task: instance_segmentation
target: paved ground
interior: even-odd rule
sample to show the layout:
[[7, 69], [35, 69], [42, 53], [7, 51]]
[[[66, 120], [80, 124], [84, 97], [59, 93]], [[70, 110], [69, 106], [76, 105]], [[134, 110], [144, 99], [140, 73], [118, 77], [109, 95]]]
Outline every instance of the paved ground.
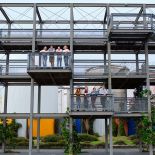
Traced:
[[[141, 153], [136, 149], [115, 149], [114, 151], [114, 155], [149, 155], [149, 153], [145, 152]], [[41, 150], [40, 153], [39, 153], [34, 150], [32, 154], [33, 155], [64, 155], [63, 150]], [[82, 150], [82, 151], [81, 155], [109, 155], [109, 153], [105, 153], [105, 150], [101, 149], [90, 149], [92, 150], [88, 149], [90, 150]], [[10, 153], [4, 154], [7, 155], [28, 155], [28, 151], [25, 151], [21, 150], [20, 153]], [[0, 155], [4, 155], [3, 153], [0, 153]]]

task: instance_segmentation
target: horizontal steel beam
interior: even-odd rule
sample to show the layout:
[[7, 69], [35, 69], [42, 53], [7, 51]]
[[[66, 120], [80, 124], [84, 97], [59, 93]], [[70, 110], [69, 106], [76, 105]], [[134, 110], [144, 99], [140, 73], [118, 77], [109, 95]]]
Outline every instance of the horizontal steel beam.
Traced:
[[[41, 114], [37, 113], [34, 113], [33, 116], [34, 119], [39, 118], [52, 118], [59, 119], [71, 116], [74, 117], [84, 117], [82, 118], [87, 117], [93, 117], [100, 118], [98, 117], [102, 118], [111, 116], [118, 117], [140, 117], [149, 115], [146, 112], [145, 114], [143, 113], [114, 113], [113, 115], [113, 112], [72, 112], [68, 115], [69, 114], [63, 113], [39, 113]], [[23, 119], [29, 119], [30, 115], [29, 113], [9, 113], [3, 114], [5, 113], [0, 113], [0, 118], [6, 118]]]
[[[70, 20], [42, 20], [39, 18], [41, 20], [37, 20], [36, 23], [37, 24], [41, 24], [39, 23], [46, 24], [68, 24], [68, 25], [70, 24]], [[97, 20], [74, 20], [74, 24], [103, 24], [104, 22], [105, 21]], [[33, 24], [33, 20], [11, 20], [10, 23], [15, 24]], [[0, 24], [6, 24], [9, 22], [5, 20], [0, 20]]]
[[[69, 20], [42, 20], [42, 22], [38, 20], [37, 22], [36, 20], [36, 24], [41, 24], [39, 23], [46, 24], [68, 24], [69, 26], [70, 22]], [[106, 24], [106, 22], [104, 23], [104, 21], [98, 20], [74, 20], [74, 22], [72, 23], [76, 24]], [[117, 20], [113, 21], [113, 24], [143, 24], [143, 20], [139, 21], [115, 21]], [[10, 23], [15, 24], [33, 24], [33, 20], [10, 20]], [[8, 21], [4, 20], [0, 20], [0, 24], [8, 24]], [[152, 24], [148, 21], [146, 21], [147, 24]], [[152, 22], [155, 24], [155, 21]]]
[[[107, 5], [108, 4], [109, 4], [109, 7], [142, 7], [143, 5], [144, 4], [133, 3], [73, 3], [73, 7], [106, 7]], [[39, 7], [70, 7], [70, 3], [36, 3], [36, 6]], [[34, 5], [34, 3], [0, 3], [0, 6], [3, 7], [33, 7]], [[155, 4], [146, 4], [146, 8], [151, 7], [149, 8], [155, 7]]]
[[[43, 113], [37, 114], [39, 113], [33, 113], [33, 118], [60, 118], [69, 117], [69, 115], [65, 113]], [[23, 119], [27, 119], [31, 116], [30, 115], [29, 113], [0, 113], [0, 118], [10, 118]]]

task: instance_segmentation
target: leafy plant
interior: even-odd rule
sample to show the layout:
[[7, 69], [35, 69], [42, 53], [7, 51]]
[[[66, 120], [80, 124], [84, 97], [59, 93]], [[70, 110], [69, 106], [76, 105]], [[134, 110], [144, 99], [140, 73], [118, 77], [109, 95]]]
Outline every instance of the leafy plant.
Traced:
[[63, 122], [61, 123], [62, 135], [64, 139], [65, 143], [65, 154], [70, 154], [68, 155], [77, 154], [81, 152], [81, 150], [80, 141], [77, 133], [75, 129], [75, 126], [73, 126], [73, 130], [72, 135], [70, 135], [69, 128], [70, 121], [69, 118], [65, 118]]
[[147, 97], [149, 93], [150, 96], [152, 94], [150, 90], [146, 89], [145, 89], [143, 90], [139, 93], [140, 98], [141, 97]]
[[115, 122], [114, 117], [112, 121], [113, 125], [113, 136], [116, 137], [117, 135], [117, 126]]
[[138, 134], [140, 139], [143, 143], [148, 145], [151, 144], [155, 144], [155, 140], [154, 136], [155, 138], [155, 133], [152, 128], [151, 125], [152, 127], [152, 122], [150, 121], [148, 117], [144, 116], [143, 117], [138, 125]]
[[[17, 135], [18, 130], [21, 126], [21, 124], [15, 122], [15, 120], [12, 120], [12, 121], [9, 125], [7, 119], [6, 121], [6, 126], [3, 126], [3, 124], [4, 123], [0, 124], [0, 134], [1, 132], [0, 137], [0, 143], [7, 143], [12, 144], [13, 147], [15, 147], [16, 143], [13, 142], [13, 138], [18, 136]], [[3, 120], [1, 121], [3, 122]]]
[[125, 136], [125, 132], [123, 120], [120, 119], [120, 123], [118, 127], [118, 135], [121, 136]]
[[63, 137], [60, 135], [50, 135], [46, 136], [42, 138], [41, 137], [42, 142], [60, 142], [58, 141], [63, 140]]
[[93, 141], [97, 141], [98, 139], [95, 135], [83, 134], [78, 134], [78, 135], [80, 142], [83, 142], [88, 141], [86, 142], [90, 141], [88, 142]]

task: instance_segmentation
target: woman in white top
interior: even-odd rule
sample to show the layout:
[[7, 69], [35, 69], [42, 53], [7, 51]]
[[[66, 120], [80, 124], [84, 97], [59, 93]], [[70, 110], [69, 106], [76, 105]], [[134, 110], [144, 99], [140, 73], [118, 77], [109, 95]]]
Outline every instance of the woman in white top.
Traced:
[[47, 47], [46, 46], [40, 51], [41, 55], [43, 64], [43, 67], [46, 67], [47, 65]]
[[61, 67], [62, 65], [62, 52], [63, 52], [61, 48], [60, 47], [59, 45], [57, 49], [56, 48], [57, 58], [57, 67]]
[[99, 93], [101, 96], [100, 95], [100, 100], [103, 110], [107, 110], [107, 104], [106, 106], [107, 98], [107, 90], [106, 90], [104, 85], [102, 85], [99, 89]]
[[65, 67], [68, 67], [69, 65], [69, 57], [70, 51], [66, 45], [65, 45], [63, 49], [65, 50], [63, 50], [64, 56], [64, 61]]

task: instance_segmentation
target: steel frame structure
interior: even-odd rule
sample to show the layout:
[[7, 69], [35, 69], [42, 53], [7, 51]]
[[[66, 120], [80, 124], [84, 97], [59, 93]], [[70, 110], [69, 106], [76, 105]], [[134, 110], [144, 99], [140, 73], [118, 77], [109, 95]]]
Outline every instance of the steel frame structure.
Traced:
[[[146, 20], [145, 15], [147, 14], [146, 10], [150, 8], [155, 9], [155, 4], [138, 4], [106, 3], [65, 3], [64, 4], [58, 3], [30, 3], [26, 4], [18, 3], [0, 3], [0, 10], [5, 19], [6, 20], [0, 20], [0, 24], [8, 24], [8, 38], [4, 38], [0, 35], [1, 53], [6, 53], [6, 75], [0, 78], [5, 87], [4, 108], [4, 114], [0, 114], [0, 118], [4, 118], [3, 124], [5, 127], [6, 123], [5, 119], [8, 117], [15, 118], [30, 118], [29, 147], [29, 155], [33, 154], [32, 153], [32, 138], [33, 118], [37, 118], [39, 122], [40, 118], [55, 118], [70, 117], [70, 134], [72, 137], [73, 118], [78, 117], [82, 118], [85, 116], [89, 117], [92, 116], [96, 118], [105, 118], [105, 128], [106, 134], [105, 138], [107, 143], [108, 141], [108, 124], [107, 119], [109, 119], [110, 150], [109, 148], [110, 155], [113, 155], [112, 130], [112, 117], [115, 115], [111, 112], [94, 112], [92, 115], [92, 112], [87, 112], [79, 113], [81, 112], [70, 113], [70, 115], [64, 114], [44, 114], [40, 113], [41, 89], [41, 85], [36, 83], [32, 77], [27, 75], [26, 77], [16, 75], [10, 78], [9, 71], [9, 57], [10, 53], [21, 54], [21, 50], [18, 46], [16, 50], [16, 44], [22, 46], [22, 51], [25, 50], [27, 54], [29, 51], [33, 52], [37, 52], [37, 46], [49, 45], [55, 40], [51, 38], [47, 39], [43, 38], [40, 39], [36, 38], [36, 25], [39, 24], [40, 30], [45, 31], [42, 26], [45, 24], [68, 24], [70, 28], [69, 29], [69, 36], [67, 41], [63, 43], [63, 39], [58, 38], [59, 43], [52, 43], [56, 45], [61, 44], [67, 44], [70, 46], [72, 62], [71, 67], [72, 72], [72, 76], [70, 80], [70, 91], [72, 95], [74, 92], [74, 54], [87, 53], [85, 54], [94, 53], [104, 53], [104, 64], [108, 64], [108, 89], [110, 94], [112, 94], [112, 82], [111, 59], [111, 53], [121, 54], [134, 53], [136, 57], [136, 66], [138, 69], [138, 54], [142, 53], [145, 54], [146, 72], [146, 77], [145, 75], [147, 89], [150, 89], [149, 61], [148, 53], [155, 54], [155, 47], [154, 41], [150, 40], [150, 34], [147, 33], [144, 39], [139, 41], [139, 38], [133, 39], [139, 33], [143, 35], [143, 29], [138, 31], [129, 39], [127, 30], [123, 30], [119, 31], [124, 34], [123, 35], [127, 34], [125, 42], [126, 46], [130, 43], [132, 44], [123, 48], [121, 44], [124, 44], [124, 40], [117, 40], [117, 38], [111, 40], [111, 35], [113, 35], [113, 32], [109, 33], [106, 37], [97, 39], [93, 37], [90, 41], [87, 37], [76, 44], [76, 39], [74, 36], [74, 25], [77, 24], [102, 24], [104, 29], [110, 32], [110, 28], [111, 28], [109, 23], [111, 20], [110, 18], [112, 13], [110, 9], [115, 7], [124, 8], [139, 8], [139, 12], [135, 14], [137, 15], [134, 22], [136, 28], [138, 24], [143, 24], [145, 28], [149, 24]], [[20, 114], [11, 114], [7, 113], [7, 106], [8, 86], [10, 85], [30, 85], [31, 87], [30, 109], [30, 113]], [[105, 8], [105, 14], [102, 20], [74, 20], [74, 8], [79, 7], [83, 8], [86, 7], [92, 8], [95, 7], [101, 7]], [[70, 15], [69, 20], [46, 20], [42, 18], [39, 8], [42, 7], [65, 7], [69, 8]], [[31, 7], [33, 10], [33, 20], [27, 20], [23, 19], [21, 20], [12, 20], [7, 14], [5, 10], [6, 7]], [[11, 28], [12, 24], [32, 24], [32, 37], [28, 38], [22, 38], [23, 43], [20, 38], [11, 38]], [[36, 115], [33, 113], [34, 101], [34, 85], [38, 85], [38, 107]], [[140, 113], [136, 113], [132, 114], [126, 113], [124, 114], [117, 114], [114, 116], [121, 117], [140, 117], [143, 115]], [[151, 108], [150, 97], [148, 94], [148, 112], [147, 114], [151, 121]], [[38, 123], [37, 149], [39, 152], [39, 136], [40, 124]], [[152, 145], [150, 145], [150, 155], [153, 155]], [[133, 23], [129, 21], [124, 21], [121, 23]], [[105, 146], [107, 152], [108, 150], [108, 142]], [[108, 62], [106, 62], [106, 55], [108, 55]], [[142, 16], [143, 19], [140, 23], [139, 20]], [[155, 24], [155, 21], [152, 21], [152, 24]], [[3, 144], [3, 149], [5, 148], [5, 144]], [[152, 28], [151, 35], [154, 31]], [[5, 47], [9, 45], [9, 49]], [[100, 45], [98, 49], [96, 45]], [[154, 18], [153, 14], [151, 18]], [[97, 41], [93, 43], [96, 39]], [[7, 81], [8, 77], [10, 79]], [[11, 81], [13, 83], [8, 83]], [[130, 16], [130, 12], [128, 15]]]

